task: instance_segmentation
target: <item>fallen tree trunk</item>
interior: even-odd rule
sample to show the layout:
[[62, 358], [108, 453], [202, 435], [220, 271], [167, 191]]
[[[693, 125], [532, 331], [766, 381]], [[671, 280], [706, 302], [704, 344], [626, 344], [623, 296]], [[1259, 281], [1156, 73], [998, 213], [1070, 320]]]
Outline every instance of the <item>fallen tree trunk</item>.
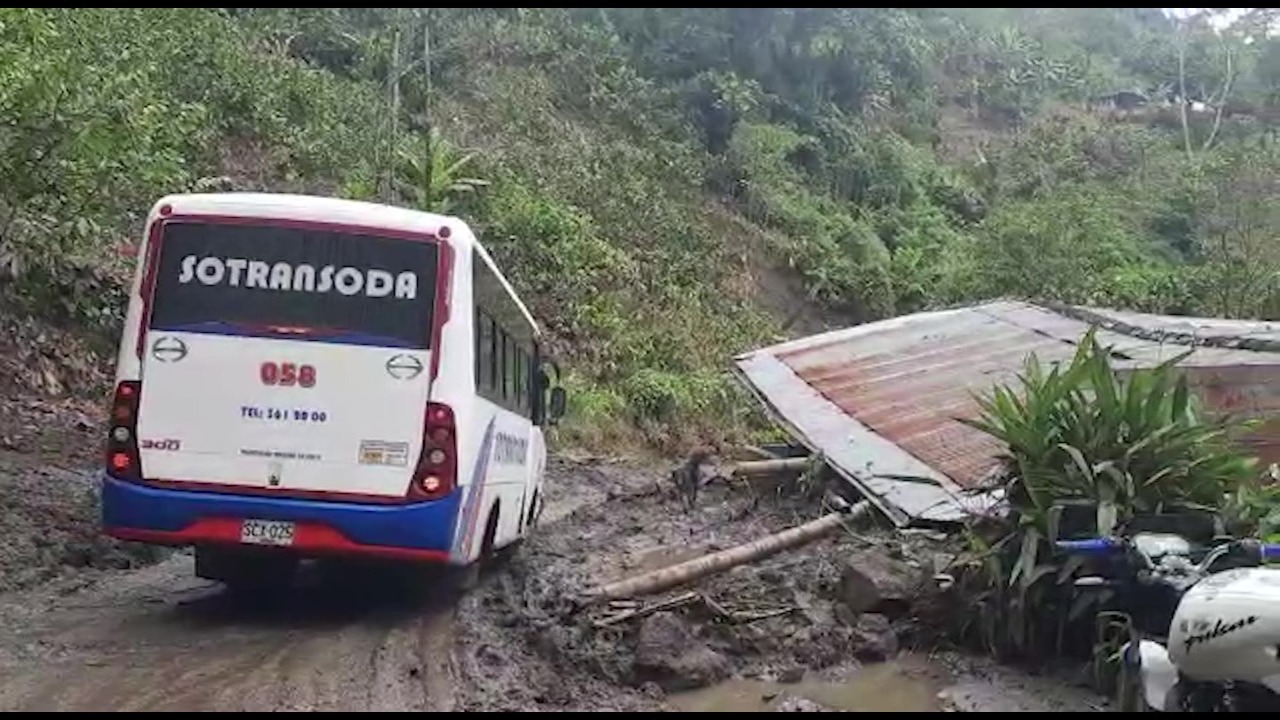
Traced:
[[810, 458], [784, 458], [767, 460], [741, 462], [732, 466], [732, 475], [737, 476], [760, 475], [766, 475], [787, 472], [799, 472], [804, 470], [810, 462]]
[[584, 593], [583, 599], [588, 602], [634, 597], [661, 591], [706, 577], [814, 540], [841, 526], [844, 521], [866, 515], [872, 506], [866, 500], [857, 503], [848, 510], [830, 513], [812, 521], [751, 542], [647, 573], [593, 588]]

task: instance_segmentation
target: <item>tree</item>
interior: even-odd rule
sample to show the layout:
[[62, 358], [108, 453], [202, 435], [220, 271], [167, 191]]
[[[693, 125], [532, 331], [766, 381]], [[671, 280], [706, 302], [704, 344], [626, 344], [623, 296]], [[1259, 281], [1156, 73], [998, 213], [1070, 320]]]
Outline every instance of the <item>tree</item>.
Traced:
[[1280, 309], [1280, 248], [1276, 243], [1276, 234], [1280, 226], [1280, 208], [1275, 199], [1280, 196], [1280, 153], [1272, 146], [1265, 150], [1246, 149], [1235, 152], [1226, 164], [1231, 168], [1207, 188], [1200, 230], [1208, 308], [1213, 314], [1227, 317], [1274, 316]]
[[[1178, 66], [1179, 108], [1185, 151], [1189, 161], [1195, 162], [1190, 121], [1188, 117], [1188, 108], [1193, 99], [1211, 108], [1214, 114], [1211, 128], [1198, 149], [1201, 154], [1212, 147], [1221, 126], [1221, 122], [1236, 76], [1235, 58], [1236, 51], [1227, 40], [1207, 26], [1213, 16], [1208, 10], [1188, 17], [1180, 21], [1177, 38]], [[1202, 39], [1207, 35], [1217, 36], [1223, 71], [1216, 91], [1209, 92], [1202, 75], [1200, 86], [1193, 88], [1195, 95], [1189, 95], [1187, 58], [1193, 37], [1192, 30], [1199, 30], [1198, 36]]]

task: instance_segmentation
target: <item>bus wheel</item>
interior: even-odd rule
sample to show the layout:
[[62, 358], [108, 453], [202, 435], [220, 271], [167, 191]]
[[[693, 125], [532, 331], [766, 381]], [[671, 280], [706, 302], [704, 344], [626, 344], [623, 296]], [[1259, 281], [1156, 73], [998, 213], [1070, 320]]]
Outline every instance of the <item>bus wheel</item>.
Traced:
[[451, 590], [458, 593], [466, 593], [479, 585], [483, 571], [490, 563], [494, 555], [493, 550], [497, 529], [499, 508], [495, 505], [487, 517], [485, 533], [483, 537], [480, 552], [476, 559], [464, 566], [453, 566], [450, 573], [450, 582]]
[[540, 514], [540, 509], [539, 505], [540, 499], [539, 493], [535, 492], [529, 507], [528, 516], [526, 523], [526, 527], [530, 529], [534, 528], [537, 524]]
[[496, 535], [499, 519], [500, 506], [496, 504], [491, 510], [486, 522], [486, 527], [478, 557], [474, 563], [478, 573], [482, 573], [491, 567], [496, 557], [495, 548]]

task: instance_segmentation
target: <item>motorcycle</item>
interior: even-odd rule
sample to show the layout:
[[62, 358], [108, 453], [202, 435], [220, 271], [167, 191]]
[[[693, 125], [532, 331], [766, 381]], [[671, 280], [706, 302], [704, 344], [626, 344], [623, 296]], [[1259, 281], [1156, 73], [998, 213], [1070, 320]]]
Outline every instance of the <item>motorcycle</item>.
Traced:
[[1057, 541], [1058, 549], [1098, 561], [1113, 570], [1117, 560], [1134, 573], [1118, 572], [1119, 580], [1099, 574], [1081, 576], [1074, 583], [1079, 588], [1110, 588], [1117, 591], [1130, 621], [1128, 636], [1119, 648], [1117, 711], [1206, 712], [1278, 710], [1280, 701], [1280, 569], [1261, 566], [1264, 561], [1280, 558], [1280, 546], [1246, 539], [1221, 542], [1208, 549], [1197, 563], [1197, 551], [1187, 539], [1174, 533], [1137, 532], [1130, 536]]

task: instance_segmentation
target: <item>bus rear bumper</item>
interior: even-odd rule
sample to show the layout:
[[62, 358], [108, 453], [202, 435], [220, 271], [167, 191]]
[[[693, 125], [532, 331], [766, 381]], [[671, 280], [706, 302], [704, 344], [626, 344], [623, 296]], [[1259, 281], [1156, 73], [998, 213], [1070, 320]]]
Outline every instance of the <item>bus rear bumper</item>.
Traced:
[[432, 563], [449, 563], [461, 492], [433, 501], [399, 505], [374, 505], [161, 488], [121, 481], [104, 475], [102, 479], [102, 522], [105, 533], [118, 539], [161, 545], [242, 545], [241, 528], [245, 519], [285, 521], [294, 523], [292, 543], [286, 546], [269, 546], [303, 556], [358, 555]]

